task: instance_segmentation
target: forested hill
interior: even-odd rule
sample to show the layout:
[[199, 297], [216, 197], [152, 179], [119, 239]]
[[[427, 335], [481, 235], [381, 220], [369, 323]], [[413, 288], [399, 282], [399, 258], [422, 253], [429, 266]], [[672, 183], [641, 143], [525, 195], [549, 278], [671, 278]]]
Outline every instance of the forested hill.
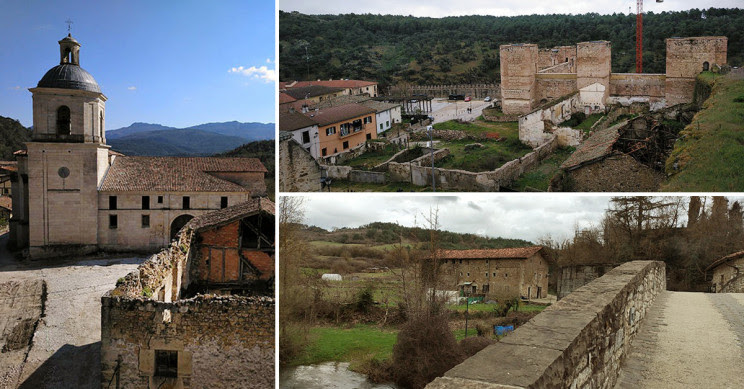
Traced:
[[[430, 231], [423, 228], [402, 226], [395, 223], [375, 222], [356, 228], [342, 228], [331, 231], [315, 226], [304, 226], [305, 238], [309, 241], [325, 241], [349, 244], [383, 245], [400, 243], [417, 245], [426, 243], [430, 241]], [[452, 232], [440, 229], [438, 233], [439, 247], [446, 249], [508, 248], [513, 247], [524, 247], [534, 245], [530, 242], [521, 239], [495, 238], [487, 237], [471, 234]]]
[[13, 153], [25, 147], [24, 142], [30, 141], [31, 131], [23, 126], [17, 120], [0, 116], [0, 160], [15, 160]]
[[[401, 81], [422, 84], [494, 82], [499, 80], [499, 45], [511, 43], [535, 43], [544, 48], [593, 40], [610, 40], [612, 44], [612, 72], [632, 72], [635, 68], [635, 15], [622, 14], [602, 15], [592, 13], [579, 15], [536, 15], [509, 17], [473, 16], [434, 18], [366, 14], [328, 15], [307, 15], [296, 12], [280, 12], [280, 81], [340, 78], [377, 80], [384, 87]], [[744, 9], [712, 9], [657, 13], [647, 12], [644, 16], [644, 73], [661, 73], [665, 71], [665, 38], [713, 35], [727, 36], [729, 65], [740, 66], [744, 60]], [[309, 60], [305, 56], [306, 46]]]

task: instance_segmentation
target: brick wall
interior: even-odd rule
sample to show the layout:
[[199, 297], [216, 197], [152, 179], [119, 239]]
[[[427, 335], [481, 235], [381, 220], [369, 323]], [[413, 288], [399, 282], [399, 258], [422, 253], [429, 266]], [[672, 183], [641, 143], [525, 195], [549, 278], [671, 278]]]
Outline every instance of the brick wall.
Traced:
[[656, 296], [666, 289], [665, 266], [661, 261], [635, 261], [626, 263], [579, 289], [551, 306], [499, 342], [486, 348], [430, 383], [426, 388], [435, 389], [491, 387], [530, 388], [560, 387], [565, 388], [612, 388], [615, 384], [621, 363], [628, 353], [631, 344], [648, 310], [652, 305]]

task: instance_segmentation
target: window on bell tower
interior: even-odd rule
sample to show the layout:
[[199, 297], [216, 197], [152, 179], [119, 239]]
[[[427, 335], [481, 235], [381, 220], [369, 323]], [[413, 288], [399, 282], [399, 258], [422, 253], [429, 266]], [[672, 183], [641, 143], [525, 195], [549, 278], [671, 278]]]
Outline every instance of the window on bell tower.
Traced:
[[63, 105], [58, 108], [57, 113], [57, 135], [70, 135], [71, 131], [71, 126], [70, 111], [69, 107]]

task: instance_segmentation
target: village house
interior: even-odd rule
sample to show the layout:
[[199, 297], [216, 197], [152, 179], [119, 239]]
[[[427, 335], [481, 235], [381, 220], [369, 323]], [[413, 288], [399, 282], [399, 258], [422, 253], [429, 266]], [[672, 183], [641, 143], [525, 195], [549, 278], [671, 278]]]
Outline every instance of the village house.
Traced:
[[326, 99], [336, 97], [344, 94], [344, 90], [341, 88], [336, 88], [318, 85], [308, 85], [306, 86], [282, 90], [281, 93], [287, 95], [295, 100], [307, 105], [317, 103]]
[[524, 299], [547, 298], [548, 286], [549, 258], [544, 248], [539, 246], [516, 248], [456, 250], [442, 250], [439, 255], [445, 276], [445, 288], [455, 288], [463, 295], [480, 295], [496, 297], [519, 297]]
[[266, 195], [264, 176], [267, 170], [259, 160], [254, 158], [208, 158], [142, 157], [126, 156], [112, 151], [106, 143], [105, 130], [105, 97], [94, 78], [80, 66], [79, 43], [69, 35], [60, 41], [60, 64], [49, 70], [31, 91], [33, 100], [33, 127], [32, 140], [26, 143], [26, 149], [16, 152], [17, 168], [11, 175], [14, 213], [10, 223], [10, 245], [18, 249], [27, 249], [30, 257], [38, 257], [93, 252], [100, 249], [126, 251], [152, 251], [168, 245], [175, 233], [193, 217]]
[[714, 293], [744, 293], [744, 251], [739, 251], [723, 257], [715, 261], [706, 268], [706, 272], [712, 272], [711, 288]]
[[116, 286], [101, 298], [101, 387], [172, 388], [228, 388], [241, 387], [274, 388], [274, 250], [274, 203], [264, 198], [257, 198], [196, 217], [180, 230], [169, 247], [154, 255], [132, 272], [118, 281]]
[[309, 107], [310, 109], [319, 108], [325, 108], [347, 104], [355, 103], [363, 105], [374, 110], [376, 114], [377, 132], [379, 134], [391, 128], [394, 123], [401, 123], [402, 119], [401, 112], [401, 105], [397, 104], [380, 101], [375, 100], [368, 96], [362, 95], [344, 95], [324, 100]]

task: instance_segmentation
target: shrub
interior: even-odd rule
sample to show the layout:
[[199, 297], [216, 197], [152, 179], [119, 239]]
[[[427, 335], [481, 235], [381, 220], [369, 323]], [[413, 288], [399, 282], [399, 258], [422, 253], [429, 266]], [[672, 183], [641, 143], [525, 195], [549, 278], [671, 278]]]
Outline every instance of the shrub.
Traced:
[[469, 337], [464, 339], [460, 341], [459, 345], [465, 358], [468, 358], [474, 355], [486, 347], [494, 343], [493, 340], [483, 336], [479, 336], [475, 337]]

